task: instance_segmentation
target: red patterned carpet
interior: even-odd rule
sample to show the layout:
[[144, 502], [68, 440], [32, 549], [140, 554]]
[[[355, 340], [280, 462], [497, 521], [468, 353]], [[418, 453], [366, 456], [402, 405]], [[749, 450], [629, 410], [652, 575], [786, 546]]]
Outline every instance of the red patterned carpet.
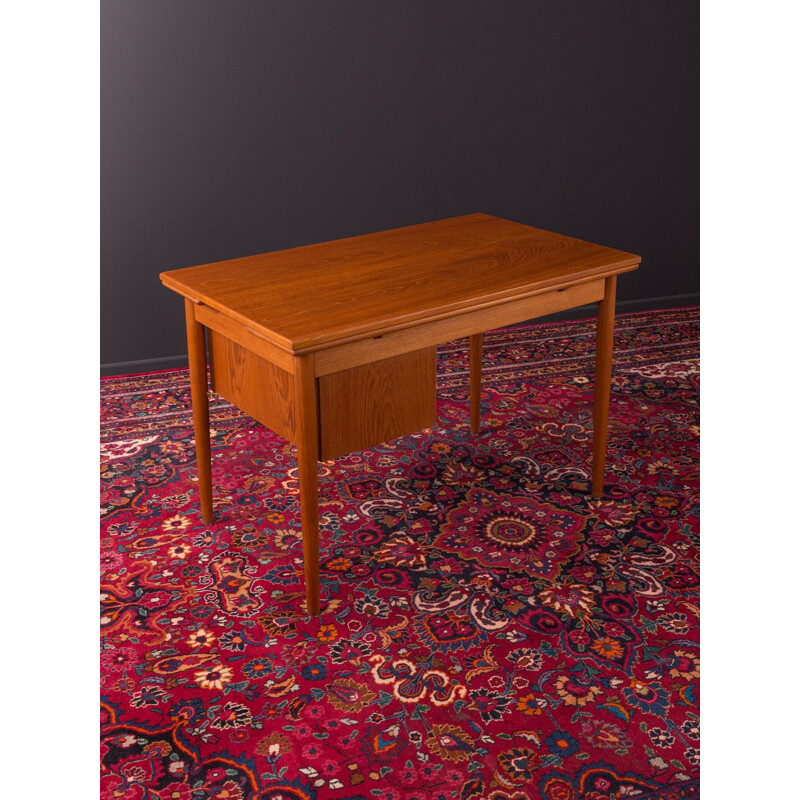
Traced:
[[698, 309], [683, 309], [618, 316], [606, 496], [598, 502], [587, 493], [591, 426], [594, 322], [587, 321], [520, 327], [486, 335], [483, 431], [475, 438], [468, 429], [466, 341], [439, 348], [439, 426], [320, 467], [322, 618], [304, 618], [299, 513], [292, 447], [219, 398], [210, 403], [217, 524], [202, 524], [195, 485], [188, 373], [183, 370], [102, 380], [102, 655], [102, 798], [132, 800], [338, 800], [472, 798], [476, 800], [588, 800], [699, 797]]

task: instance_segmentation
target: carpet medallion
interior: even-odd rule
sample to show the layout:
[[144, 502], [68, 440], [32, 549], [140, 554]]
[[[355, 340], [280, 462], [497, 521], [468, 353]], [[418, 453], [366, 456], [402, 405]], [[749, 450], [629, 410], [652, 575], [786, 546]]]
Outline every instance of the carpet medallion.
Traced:
[[322, 616], [304, 617], [298, 487], [292, 447], [216, 395], [210, 396], [216, 523], [202, 523], [197, 496], [188, 372], [184, 369], [101, 381], [101, 798], [123, 800], [591, 800], [699, 798], [699, 385], [697, 308], [621, 315], [617, 321], [606, 493], [599, 501], [589, 495], [595, 323], [584, 321], [525, 326], [486, 334], [482, 429], [476, 437], [469, 431], [467, 343], [463, 340], [438, 348], [438, 426], [319, 466]]

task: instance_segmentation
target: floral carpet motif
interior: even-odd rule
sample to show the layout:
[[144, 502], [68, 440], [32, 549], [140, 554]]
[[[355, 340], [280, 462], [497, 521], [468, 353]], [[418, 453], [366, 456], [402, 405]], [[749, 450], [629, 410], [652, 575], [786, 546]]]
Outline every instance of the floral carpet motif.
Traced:
[[540, 800], [682, 799], [699, 797], [698, 310], [682, 309], [617, 317], [606, 492], [599, 501], [590, 496], [594, 329], [593, 320], [516, 327], [486, 334], [482, 430], [469, 433], [467, 341], [439, 347], [438, 426], [319, 466], [322, 616], [313, 620], [303, 614], [302, 548], [294, 448], [214, 394], [210, 396], [216, 522], [203, 524], [197, 496], [188, 372], [181, 370], [102, 380], [101, 697], [102, 800]]

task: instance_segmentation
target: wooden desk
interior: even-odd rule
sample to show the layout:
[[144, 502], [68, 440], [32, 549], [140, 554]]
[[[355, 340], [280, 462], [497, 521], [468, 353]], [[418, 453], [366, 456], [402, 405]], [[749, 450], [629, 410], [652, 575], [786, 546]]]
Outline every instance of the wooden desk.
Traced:
[[297, 447], [307, 608], [311, 616], [320, 614], [319, 585], [317, 464], [436, 424], [436, 344], [470, 336], [470, 400], [472, 432], [479, 430], [482, 332], [599, 300], [598, 306], [592, 492], [598, 498], [603, 489], [617, 274], [637, 269], [641, 257], [483, 214], [474, 214], [387, 231], [161, 273], [163, 284], [184, 296], [202, 518], [213, 522], [207, 390], [206, 333], [212, 389]]

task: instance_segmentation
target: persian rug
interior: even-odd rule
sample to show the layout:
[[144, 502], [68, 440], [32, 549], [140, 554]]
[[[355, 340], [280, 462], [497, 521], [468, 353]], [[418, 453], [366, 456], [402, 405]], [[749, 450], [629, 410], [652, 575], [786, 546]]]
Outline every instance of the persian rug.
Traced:
[[486, 800], [674, 800], [699, 797], [698, 309], [692, 308], [617, 316], [606, 493], [599, 501], [589, 495], [595, 326], [593, 320], [531, 325], [486, 334], [482, 429], [476, 437], [469, 431], [467, 343], [464, 339], [439, 348], [438, 426], [319, 466], [323, 616], [312, 620], [303, 614], [302, 554], [297, 481], [292, 447], [219, 397], [210, 395], [216, 523], [202, 523], [197, 495], [188, 373], [185, 369], [102, 380], [101, 686], [101, 797], [105, 800]]

